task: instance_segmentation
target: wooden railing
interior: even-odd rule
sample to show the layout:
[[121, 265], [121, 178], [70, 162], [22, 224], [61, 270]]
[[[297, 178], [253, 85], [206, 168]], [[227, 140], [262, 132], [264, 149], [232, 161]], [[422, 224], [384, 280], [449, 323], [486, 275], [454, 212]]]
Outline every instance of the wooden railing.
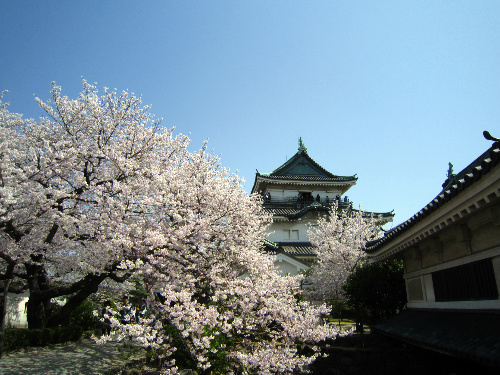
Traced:
[[[271, 199], [264, 199], [263, 203], [264, 207], [269, 208], [304, 208], [309, 206], [314, 203], [318, 203], [327, 208], [337, 201], [335, 199], [331, 199], [321, 198], [319, 202], [315, 199], [300, 199], [292, 197], [289, 197], [285, 199], [279, 198], [275, 198], [271, 197]], [[347, 199], [342, 199], [338, 201], [339, 208], [347, 208], [353, 203]]]

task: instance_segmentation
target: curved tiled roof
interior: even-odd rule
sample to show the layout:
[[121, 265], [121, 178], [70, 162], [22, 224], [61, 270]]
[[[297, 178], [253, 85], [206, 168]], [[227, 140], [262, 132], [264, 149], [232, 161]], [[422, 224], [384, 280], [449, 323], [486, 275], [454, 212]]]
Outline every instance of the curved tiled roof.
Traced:
[[264, 240], [264, 246], [268, 249], [272, 249], [277, 250], [279, 247], [280, 246], [276, 243], [272, 241], [265, 239]]
[[259, 173], [256, 175], [270, 179], [281, 180], [289, 180], [291, 179], [303, 181], [356, 181], [358, 177], [352, 176], [334, 176], [330, 177], [322, 176], [311, 176], [289, 175], [281, 175], [263, 174]]
[[264, 207], [267, 211], [271, 212], [273, 216], [283, 216], [289, 219], [296, 219], [302, 217], [310, 212], [328, 212], [330, 208], [317, 204], [319, 205], [311, 205], [304, 208], [297, 209], [295, 208], [268, 208]]
[[290, 180], [310, 182], [341, 182], [345, 185], [350, 182], [353, 184], [357, 181], [356, 175], [350, 176], [339, 176], [331, 173], [321, 166], [309, 156], [305, 147], [301, 142], [301, 146], [296, 154], [280, 166], [270, 173], [260, 173], [257, 171], [252, 192], [256, 192], [258, 184], [258, 179], [261, 178], [272, 181], [283, 181]]
[[[274, 216], [283, 216], [289, 219], [296, 219], [302, 217], [310, 212], [327, 212], [331, 209], [329, 207], [317, 204], [313, 204], [302, 209], [292, 208], [271, 208], [263, 207], [268, 211]], [[386, 218], [390, 218], [394, 217], [394, 211], [384, 213], [380, 213], [370, 212], [363, 211], [364, 216], [369, 216]], [[360, 210], [353, 209], [349, 206], [352, 211], [358, 212]]]
[[297, 242], [283, 243], [284, 242], [280, 243], [280, 247], [285, 254], [300, 256], [302, 255], [315, 256], [317, 255], [316, 250], [315, 252], [314, 247], [311, 243], [307, 242]]
[[470, 164], [463, 170], [444, 183], [445, 188], [427, 205], [409, 219], [396, 227], [386, 232], [384, 236], [379, 239], [369, 243], [366, 249], [367, 254], [373, 253], [408, 230], [445, 204], [479, 180], [491, 170], [492, 168], [500, 163], [500, 141], [496, 141], [490, 148], [477, 159]]
[[264, 207], [265, 210], [269, 212], [274, 216], [283, 216], [287, 217], [300, 211], [300, 209], [290, 208], [268, 208]]
[[299, 149], [299, 150], [295, 155], [269, 174], [262, 174], [262, 176], [273, 178], [289, 178], [292, 176], [295, 178], [303, 178], [309, 180], [357, 180], [356, 176], [339, 176], [331, 173], [325, 169], [310, 157], [305, 149]]
[[264, 250], [269, 253], [274, 254], [282, 253], [291, 256], [316, 256], [317, 254], [314, 249], [314, 246], [309, 242], [285, 242], [275, 243], [268, 240], [264, 240]]

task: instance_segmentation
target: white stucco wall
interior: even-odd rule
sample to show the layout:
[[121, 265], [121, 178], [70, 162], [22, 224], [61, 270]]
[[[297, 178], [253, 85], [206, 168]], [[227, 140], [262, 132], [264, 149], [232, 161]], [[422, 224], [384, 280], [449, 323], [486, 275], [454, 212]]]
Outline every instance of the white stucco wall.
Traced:
[[283, 254], [278, 254], [275, 259], [274, 265], [278, 267], [282, 275], [288, 275], [293, 276], [298, 275], [301, 271], [305, 271], [308, 267], [298, 261]]
[[297, 198], [300, 192], [310, 192], [314, 199], [319, 194], [321, 199], [325, 200], [328, 195], [329, 201], [334, 201], [336, 196], [341, 194], [341, 190], [323, 190], [302, 188], [300, 189], [291, 190], [281, 189], [270, 189], [266, 190], [271, 194], [273, 200], [280, 200], [285, 201], [288, 199], [293, 199]]
[[25, 305], [28, 300], [29, 292], [25, 292], [24, 294], [17, 294], [9, 293], [8, 298], [6, 318], [5, 325], [6, 328], [23, 328], [27, 327], [27, 316], [25, 312]]
[[[268, 238], [270, 241], [277, 242], [305, 242], [309, 241], [307, 234], [307, 223], [310, 221], [302, 220], [296, 221], [276, 221], [272, 224], [271, 231], [273, 231]], [[298, 231], [298, 239], [290, 239], [287, 237], [289, 233], [284, 231], [293, 231], [291, 230]]]

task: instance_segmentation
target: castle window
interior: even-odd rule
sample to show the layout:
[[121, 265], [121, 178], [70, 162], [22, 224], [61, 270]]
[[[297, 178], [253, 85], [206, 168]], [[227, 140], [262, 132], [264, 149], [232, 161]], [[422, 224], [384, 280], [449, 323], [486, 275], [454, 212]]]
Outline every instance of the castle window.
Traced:
[[496, 300], [499, 296], [491, 257], [489, 259], [478, 261], [432, 273], [432, 277], [436, 302], [459, 301], [482, 300]]
[[299, 231], [297, 230], [284, 230], [284, 239], [287, 240], [293, 240], [298, 241], [299, 239]]

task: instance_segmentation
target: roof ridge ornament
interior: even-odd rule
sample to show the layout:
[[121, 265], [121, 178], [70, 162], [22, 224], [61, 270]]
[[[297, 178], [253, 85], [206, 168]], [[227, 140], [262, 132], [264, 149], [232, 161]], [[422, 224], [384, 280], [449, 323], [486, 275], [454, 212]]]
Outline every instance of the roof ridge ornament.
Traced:
[[491, 136], [491, 134], [487, 131], [483, 131], [483, 135], [485, 139], [492, 141], [496, 142], [494, 143], [498, 143], [500, 142], [500, 138], [498, 138]]
[[448, 164], [449, 166], [447, 174], [448, 179], [450, 179], [454, 177], [456, 175], [453, 172], [453, 165], [450, 161]]
[[302, 137], [299, 137], [299, 146], [298, 150], [301, 151], [305, 151], [306, 153], [307, 149], [304, 145], [303, 140], [302, 142]]
[[450, 161], [448, 164], [447, 178], [442, 185], [443, 191], [447, 189], [455, 180], [456, 175], [457, 174], [453, 173], [453, 165]]

